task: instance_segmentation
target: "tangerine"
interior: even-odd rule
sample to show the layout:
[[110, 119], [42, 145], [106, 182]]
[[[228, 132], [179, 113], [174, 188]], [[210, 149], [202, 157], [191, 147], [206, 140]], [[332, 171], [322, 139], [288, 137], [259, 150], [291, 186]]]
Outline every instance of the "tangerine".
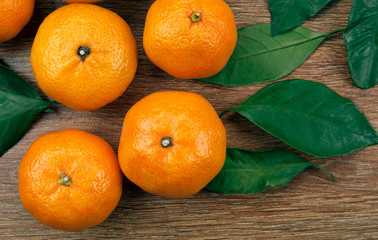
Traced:
[[153, 93], [138, 102], [128, 111], [124, 120], [122, 133], [118, 150], [119, 162], [122, 171], [128, 179], [149, 193], [166, 197], [181, 198], [195, 194], [207, 185], [219, 172], [224, 165], [226, 154], [226, 132], [223, 124], [211, 104], [203, 97], [195, 93], [174, 91]]
[[209, 77], [221, 71], [228, 61], [236, 45], [237, 37], [237, 31], [234, 16], [229, 6], [222, 0], [156, 0], [149, 9], [146, 20], [143, 39], [143, 46], [148, 57], [154, 64], [168, 73], [176, 77], [185, 79]]
[[24, 208], [38, 220], [49, 227], [69, 231], [76, 231], [91, 227], [101, 223], [108, 217], [118, 204], [122, 190], [122, 175], [118, 163], [116, 155], [110, 145], [102, 138], [81, 130], [70, 129], [46, 134], [38, 138], [30, 147], [21, 161], [18, 174], [19, 180], [19, 195]]
[[10, 40], [19, 34], [19, 33], [25, 26], [30, 20], [33, 14], [34, 7], [35, 3], [35, 0], [1, 0], [0, 3], [0, 43]]
[[137, 49], [135, 40], [129, 27], [123, 19], [113, 12], [99, 6], [88, 4], [68, 4], [51, 13], [43, 22], [39, 28], [32, 47], [31, 56], [32, 69], [38, 84], [45, 93], [55, 100], [71, 108], [82, 111], [95, 110], [113, 101], [122, 95], [133, 79], [137, 68]]

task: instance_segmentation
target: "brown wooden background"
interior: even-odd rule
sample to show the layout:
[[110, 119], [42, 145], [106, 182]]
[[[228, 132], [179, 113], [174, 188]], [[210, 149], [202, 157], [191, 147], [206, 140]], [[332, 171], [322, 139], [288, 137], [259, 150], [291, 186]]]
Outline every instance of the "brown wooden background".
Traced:
[[[286, 186], [254, 195], [221, 195], [204, 190], [194, 196], [184, 199], [168, 199], [147, 194], [125, 181], [124, 193], [118, 206], [110, 217], [101, 225], [76, 233], [63, 232], [45, 227], [32, 217], [22, 206], [18, 196], [17, 172], [19, 163], [31, 143], [38, 137], [48, 132], [70, 128], [77, 128], [91, 132], [107, 140], [116, 152], [121, 131], [123, 118], [129, 108], [140, 99], [153, 92], [167, 90], [184, 90], [199, 93], [209, 100], [218, 112], [222, 111], [243, 101], [267, 84], [261, 84], [245, 87], [224, 87], [191, 80], [175, 79], [154, 66], [146, 57], [142, 45], [143, 27], [146, 13], [153, 0], [106, 0], [100, 5], [116, 12], [128, 22], [137, 40], [139, 55], [139, 66], [135, 79], [125, 93], [116, 101], [99, 110], [90, 112], [78, 112], [63, 106], [56, 107], [54, 113], [43, 114], [38, 117], [18, 144], [1, 157], [0, 166], [0, 239], [27, 238], [39, 239], [56, 238], [89, 239], [105, 237], [147, 239], [156, 238], [165, 239], [178, 238], [237, 239], [244, 238], [329, 239], [365, 239], [378, 238], [378, 146], [372, 146], [345, 156], [326, 159], [318, 159], [302, 154], [303, 157], [329, 169], [340, 180], [336, 184], [325, 174], [314, 168], [307, 169]], [[322, 82], [343, 96], [352, 99], [365, 114], [375, 129], [378, 130], [378, 96], [377, 87], [362, 91], [353, 85], [348, 71], [345, 47], [340, 33], [324, 42], [306, 62], [286, 78], [300, 78]], [[34, 36], [42, 20], [55, 9], [63, 5], [59, 0], [37, 0], [34, 15], [31, 21], [15, 39], [0, 45], [0, 61], [10, 67], [32, 84], [46, 98], [35, 83], [30, 64], [30, 51]], [[229, 114], [223, 119], [228, 133], [228, 147], [239, 147], [252, 150], [268, 149], [272, 147], [291, 148], [272, 137], [237, 114]], [[352, 0], [338, 0], [332, 2], [315, 17], [303, 25], [311, 29], [326, 32], [346, 26]], [[234, 12], [238, 27], [270, 21], [270, 15], [267, 0], [227, 0]]]

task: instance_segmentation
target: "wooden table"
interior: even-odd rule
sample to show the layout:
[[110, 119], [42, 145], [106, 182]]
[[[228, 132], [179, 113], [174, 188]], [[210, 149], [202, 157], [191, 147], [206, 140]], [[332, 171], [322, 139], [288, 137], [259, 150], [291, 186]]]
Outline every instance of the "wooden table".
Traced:
[[[327, 168], [340, 180], [336, 184], [329, 177], [315, 168], [309, 168], [297, 176], [286, 186], [254, 195], [233, 194], [225, 195], [204, 191], [185, 199], [168, 199], [147, 194], [125, 180], [124, 191], [119, 205], [107, 220], [100, 225], [77, 233], [70, 233], [47, 228], [31, 216], [23, 207], [19, 199], [17, 173], [19, 163], [31, 143], [38, 137], [48, 132], [70, 128], [76, 128], [88, 131], [105, 139], [117, 151], [124, 116], [130, 107], [140, 99], [153, 92], [168, 90], [184, 90], [199, 93], [209, 100], [218, 112], [222, 111], [243, 101], [268, 83], [244, 87], [226, 87], [199, 82], [195, 80], [181, 80], [170, 76], [156, 67], [147, 59], [142, 46], [143, 27], [146, 13], [153, 0], [106, 0], [100, 5], [116, 12], [128, 22], [137, 40], [139, 53], [139, 66], [135, 79], [125, 93], [117, 100], [101, 109], [90, 112], [78, 112], [63, 106], [55, 107], [56, 112], [39, 115], [20, 142], [0, 158], [0, 239], [42, 239], [53, 238], [76, 239], [89, 239], [111, 237], [118, 239], [123, 238], [149, 239], [154, 238], [168, 239], [177, 238], [237, 239], [245, 238], [328, 239], [366, 239], [378, 237], [378, 146], [372, 146], [345, 156], [326, 159], [318, 159], [301, 153], [304, 158]], [[322, 82], [341, 95], [351, 99], [365, 114], [374, 128], [378, 130], [378, 92], [376, 87], [363, 91], [354, 86], [348, 70], [345, 47], [341, 34], [337, 34], [324, 42], [306, 62], [286, 78], [300, 78]], [[30, 49], [38, 27], [44, 18], [55, 9], [63, 5], [59, 0], [37, 0], [34, 15], [31, 21], [15, 39], [0, 45], [0, 61], [13, 69], [35, 87], [47, 99], [38, 87], [33, 76], [30, 64]], [[237, 114], [228, 114], [223, 120], [228, 133], [228, 147], [238, 147], [253, 150], [268, 149], [272, 147], [290, 148]], [[315, 17], [303, 25], [314, 30], [325, 32], [345, 27], [353, 0], [333, 1]], [[238, 27], [270, 21], [270, 16], [267, 0], [227, 0], [234, 12]]]

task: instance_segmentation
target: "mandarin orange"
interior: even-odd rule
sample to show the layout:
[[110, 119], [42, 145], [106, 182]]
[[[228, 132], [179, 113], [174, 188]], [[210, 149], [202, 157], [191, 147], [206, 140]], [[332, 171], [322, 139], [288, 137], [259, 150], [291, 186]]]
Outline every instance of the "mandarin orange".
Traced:
[[229, 6], [222, 0], [156, 0], [149, 9], [146, 20], [143, 39], [143, 44], [146, 54], [153, 63], [171, 75], [184, 79], [209, 77], [221, 71], [228, 61], [236, 45], [237, 35], [237, 31], [233, 13]]
[[38, 138], [30, 147], [21, 161], [18, 174], [19, 178], [19, 195], [24, 208], [38, 220], [49, 227], [69, 231], [76, 231], [91, 227], [101, 223], [108, 217], [118, 204], [122, 190], [122, 176], [115, 153], [109, 144], [99, 137], [81, 130], [70, 129], [46, 134]]
[[185, 197], [195, 194], [207, 185], [220, 171], [225, 161], [226, 151], [226, 132], [223, 124], [211, 104], [203, 97], [195, 93], [174, 91], [154, 93], [144, 98], [134, 105], [125, 116], [118, 152], [119, 156], [119, 163], [123, 172], [128, 179], [149, 193], [166, 197], [179, 198]]
[[71, 108], [82, 111], [95, 110], [111, 102], [121, 96], [133, 79], [137, 68], [137, 49], [135, 40], [129, 27], [123, 19], [111, 11], [95, 5], [87, 4], [69, 4], [51, 13], [43, 22], [38, 31], [33, 44], [31, 54], [31, 63], [34, 75], [41, 89], [53, 99]]
[[25, 26], [30, 20], [33, 14], [34, 7], [35, 3], [35, 0], [1, 0], [0, 3], [0, 43], [7, 41], [13, 38], [19, 34], [19, 33]]

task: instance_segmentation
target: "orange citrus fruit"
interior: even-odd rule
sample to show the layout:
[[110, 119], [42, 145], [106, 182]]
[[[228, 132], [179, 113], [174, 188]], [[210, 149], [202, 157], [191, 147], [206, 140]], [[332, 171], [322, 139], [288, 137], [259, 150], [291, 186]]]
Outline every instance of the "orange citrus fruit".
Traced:
[[126, 89], [134, 77], [137, 66], [137, 49], [135, 40], [129, 27], [125, 21], [115, 13], [101, 7], [89, 4], [69, 4], [51, 13], [43, 22], [39, 28], [32, 47], [31, 56], [31, 63], [34, 75], [41, 89], [53, 99], [71, 108], [82, 111], [95, 110], [111, 102], [120, 96]]
[[103, 0], [62, 0], [69, 3], [93, 3], [98, 2]]
[[118, 204], [122, 190], [122, 176], [115, 153], [109, 144], [99, 137], [81, 130], [70, 129], [46, 134], [38, 138], [30, 147], [21, 161], [18, 174], [19, 180], [19, 195], [23, 205], [34, 217], [47, 226], [68, 231], [78, 231], [101, 223], [108, 217]]
[[211, 104], [203, 97], [195, 93], [174, 91], [153, 93], [138, 102], [128, 111], [125, 118], [118, 151], [119, 163], [123, 172], [128, 179], [149, 193], [166, 197], [179, 198], [190, 196], [198, 192], [208, 184], [219, 172], [224, 164], [226, 153], [226, 132], [223, 124]]
[[0, 43], [7, 41], [15, 37], [25, 26], [30, 20], [32, 16], [34, 8], [35, 0], [0, 0]]
[[171, 75], [176, 77], [185, 79], [209, 77], [221, 71], [228, 61], [236, 45], [237, 35], [237, 30], [233, 14], [229, 6], [222, 0], [156, 0], [152, 5], [148, 12], [144, 30], [143, 43], [146, 54], [153, 63]]

